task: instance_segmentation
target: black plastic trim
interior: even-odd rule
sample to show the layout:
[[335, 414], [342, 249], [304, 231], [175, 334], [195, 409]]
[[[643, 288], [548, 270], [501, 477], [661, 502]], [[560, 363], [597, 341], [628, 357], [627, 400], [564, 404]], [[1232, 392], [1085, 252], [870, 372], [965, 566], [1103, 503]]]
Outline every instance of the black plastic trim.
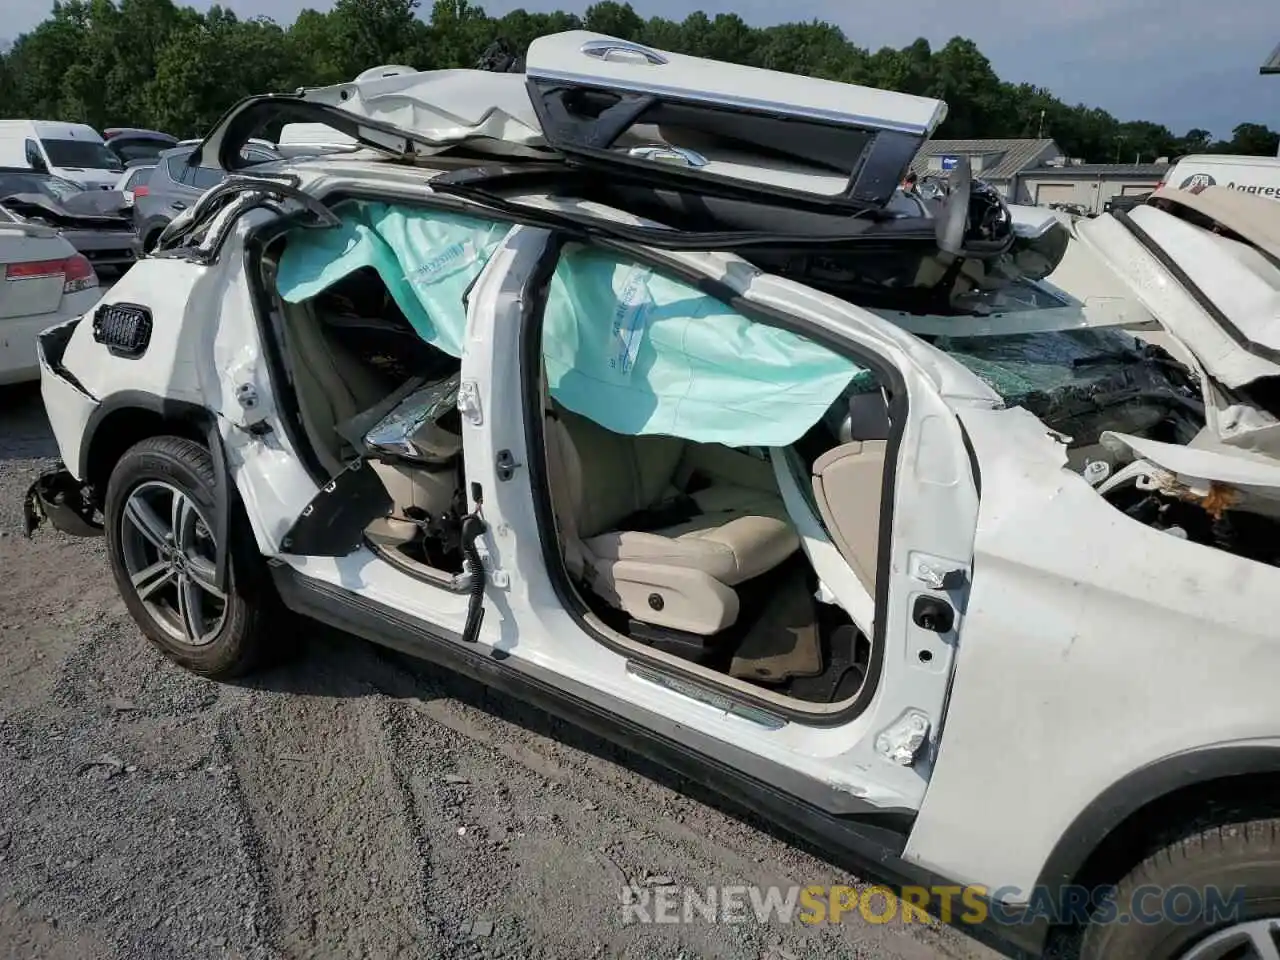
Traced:
[[214, 519], [215, 561], [214, 582], [216, 587], [225, 592], [228, 585], [230, 557], [231, 488], [233, 483], [226, 460], [225, 450], [216, 418], [211, 416], [206, 426], [206, 445], [209, 451], [218, 485], [215, 491], [215, 514]]
[[[92, 332], [95, 342], [106, 347], [112, 356], [128, 359], [138, 359], [145, 355], [150, 342], [153, 326], [153, 320], [150, 308], [140, 304], [120, 301], [114, 301], [109, 303], [100, 303], [95, 309], [92, 316]], [[136, 325], [132, 342], [127, 342], [121, 338], [120, 324], [107, 322], [105, 318], [114, 313], [133, 317]]]
[[1280, 748], [1250, 744], [1228, 744], [1199, 749], [1174, 755], [1135, 770], [1108, 788], [1080, 812], [1061, 836], [1040, 871], [1037, 884], [1055, 893], [1059, 888], [1074, 881], [1091, 855], [1110, 834], [1132, 815], [1151, 803], [1182, 789], [1220, 779], [1244, 775], [1280, 773]]
[[[522, 393], [525, 399], [526, 456], [544, 562], [558, 598], [584, 631], [615, 652], [654, 669], [711, 687], [710, 683], [679, 670], [667, 662], [622, 645], [590, 623], [586, 607], [571, 582], [556, 536], [545, 458], [544, 424], [533, 412], [540, 408], [540, 331], [548, 281], [558, 261], [564, 238], [551, 243], [525, 295], [520, 338]], [[734, 289], [637, 245], [603, 240], [597, 243], [685, 281], [749, 318], [808, 337], [873, 369], [889, 392], [891, 428], [887, 444], [879, 532], [881, 545], [891, 542], [897, 463], [905, 427], [908, 400], [905, 381], [897, 369], [877, 356], [853, 353], [848, 344], [824, 329], [741, 297]], [[715, 693], [807, 726], [826, 727], [842, 725], [862, 713], [874, 699], [883, 669], [886, 618], [877, 616], [866, 682], [846, 708], [828, 713], [815, 713], [777, 703], [727, 686], [715, 685]], [[890, 577], [891, 549], [880, 549], [875, 602], [877, 609], [887, 609]]]
[[[96, 431], [110, 415], [120, 410], [139, 409], [160, 415], [164, 420], [185, 421], [206, 430], [216, 418], [212, 412], [196, 403], [157, 396], [145, 391], [127, 390], [112, 394], [100, 402], [90, 415], [86, 424], [81, 445], [78, 472], [79, 477], [87, 477], [90, 456]], [[216, 430], [216, 423], [212, 423], [212, 428]]]
[[[813, 781], [750, 752], [705, 735], [677, 721], [620, 700], [481, 643], [464, 645], [456, 634], [437, 629], [345, 589], [310, 579], [285, 564], [274, 562], [269, 566], [284, 604], [297, 613], [409, 655], [430, 661], [525, 702], [645, 757], [722, 796], [737, 812], [769, 821], [814, 847], [825, 859], [843, 869], [900, 890], [903, 886], [955, 886], [956, 882], [902, 860], [910, 820], [900, 811], [885, 811]], [[1037, 956], [1042, 936], [1033, 925], [998, 926], [992, 919], [986, 925], [961, 928], [967, 935], [1015, 960]], [[829, 813], [822, 804], [837, 803], [849, 813]]]
[[876, 135], [862, 159], [859, 167], [854, 171], [847, 194], [850, 199], [865, 204], [872, 204], [882, 207], [887, 204], [921, 145], [922, 139], [919, 135], [898, 131], [883, 131]]

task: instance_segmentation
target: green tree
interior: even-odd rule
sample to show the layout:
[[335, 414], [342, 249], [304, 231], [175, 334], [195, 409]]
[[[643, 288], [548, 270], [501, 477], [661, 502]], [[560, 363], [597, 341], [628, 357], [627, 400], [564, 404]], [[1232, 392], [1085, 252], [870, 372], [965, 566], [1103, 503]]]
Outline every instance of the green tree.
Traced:
[[1220, 142], [1214, 146], [1215, 152], [1248, 155], [1275, 157], [1280, 146], [1280, 132], [1274, 131], [1262, 124], [1254, 123], [1243, 123], [1234, 128], [1232, 138], [1228, 141]]
[[1162, 125], [1140, 121], [1122, 122], [1107, 112], [1084, 104], [1068, 105], [1042, 87], [1002, 82], [973, 41], [958, 36], [936, 51], [922, 38], [901, 49], [885, 47], [870, 54], [831, 24], [818, 21], [752, 28], [737, 15], [690, 12], [680, 22], [658, 16], [645, 20], [629, 2], [598, 0], [580, 18], [570, 13], [517, 10], [495, 19], [470, 0], [435, 0], [428, 12], [415, 0], [338, 0], [330, 11], [303, 10], [288, 28], [261, 17], [242, 18], [219, 6], [203, 12], [170, 0], [55, 0], [49, 16], [0, 55], [0, 116], [82, 120], [98, 127], [125, 125], [163, 128], [182, 135], [201, 135], [237, 99], [250, 94], [340, 83], [378, 64], [401, 63], [421, 69], [468, 68], [499, 37], [521, 50], [539, 36], [582, 27], [680, 53], [942, 98], [948, 102], [949, 116], [938, 132], [941, 137], [1052, 137], [1070, 155], [1097, 161], [1144, 159], [1203, 150], [1275, 156], [1280, 134], [1259, 123], [1240, 124], [1229, 139], [1212, 142], [1208, 131], [1195, 129], [1178, 138]]

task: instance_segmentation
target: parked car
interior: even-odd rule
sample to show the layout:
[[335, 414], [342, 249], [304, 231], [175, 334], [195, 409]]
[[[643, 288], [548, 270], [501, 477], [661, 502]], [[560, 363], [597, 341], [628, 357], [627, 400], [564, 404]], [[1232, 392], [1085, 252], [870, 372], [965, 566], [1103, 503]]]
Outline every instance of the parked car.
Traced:
[[108, 128], [103, 131], [105, 146], [126, 166], [135, 161], [143, 161], [154, 164], [160, 153], [177, 145], [177, 138], [159, 131], [133, 128]]
[[140, 190], [145, 197], [151, 172], [155, 165], [141, 162], [133, 162], [128, 165], [121, 175], [115, 186], [115, 190], [121, 193], [126, 207], [132, 207], [137, 193]]
[[0, 200], [12, 214], [56, 229], [99, 270], [107, 269], [122, 271], [135, 261], [135, 239], [124, 195], [116, 191], [87, 190], [77, 184], [53, 176], [24, 169], [0, 168]]
[[87, 188], [111, 189], [123, 166], [119, 158], [106, 147], [101, 136], [91, 127], [85, 124], [16, 119], [0, 121], [0, 167], [23, 167], [69, 180]]
[[[160, 153], [145, 185], [145, 192], [134, 191], [133, 224], [137, 239], [136, 248], [139, 252], [150, 252], [168, 223], [210, 188], [223, 180], [227, 174], [220, 168], [190, 164], [195, 147], [187, 143]], [[244, 146], [241, 157], [250, 165], [272, 162], [281, 159], [280, 155], [266, 147], [253, 144]]]
[[[147, 638], [177, 664], [209, 678], [239, 675], [279, 648], [284, 609], [462, 671], [645, 753], [804, 839], [832, 859], [1014, 952], [1156, 960], [1275, 954], [1280, 858], [1274, 806], [1280, 754], [1274, 597], [1280, 590], [1280, 448], [1274, 308], [1280, 240], [1261, 200], [1225, 190], [1066, 225], [1050, 211], [1014, 210], [959, 163], [930, 216], [891, 211], [908, 162], [947, 114], [941, 101], [692, 58], [578, 30], [535, 40], [522, 75], [460, 71], [409, 73], [238, 103], [193, 155], [191, 169], [242, 174], [209, 187], [90, 315], [41, 335], [42, 391], [64, 463], [30, 488], [28, 522], [101, 535], [121, 598]], [[1125, 321], [1044, 285], [1071, 236], [1180, 347], [1175, 355], [1124, 332]], [[365, 149], [245, 170], [244, 138], [282, 115], [342, 131]]]
[[0, 201], [0, 366], [0, 386], [39, 379], [36, 336], [47, 329], [88, 311], [98, 299], [98, 279], [91, 264], [52, 228], [13, 216]]

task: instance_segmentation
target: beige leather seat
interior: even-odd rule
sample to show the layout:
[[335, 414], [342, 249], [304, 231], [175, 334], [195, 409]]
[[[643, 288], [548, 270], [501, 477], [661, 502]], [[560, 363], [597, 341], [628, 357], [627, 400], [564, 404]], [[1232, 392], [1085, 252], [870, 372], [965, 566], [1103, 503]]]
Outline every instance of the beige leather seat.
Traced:
[[[560, 409], [547, 417], [547, 446], [553, 499], [568, 568], [607, 602], [645, 623], [705, 635], [713, 634], [735, 623], [740, 605], [735, 586], [775, 568], [799, 548], [799, 538], [788, 520], [769, 462], [722, 446], [693, 444], [671, 437], [617, 435], [578, 415]], [[654, 529], [627, 529], [627, 518], [646, 510], [653, 515], [687, 489], [698, 514]]]
[[885, 440], [854, 440], [829, 450], [817, 459], [812, 465], [814, 498], [830, 538], [874, 601], [875, 595], [883, 480], [887, 445]]
[[326, 336], [323, 326], [309, 302], [289, 303], [277, 300], [284, 322], [286, 351], [304, 426], [322, 464], [334, 476], [343, 468], [342, 452], [346, 442], [335, 428], [385, 399], [388, 391], [364, 364]]

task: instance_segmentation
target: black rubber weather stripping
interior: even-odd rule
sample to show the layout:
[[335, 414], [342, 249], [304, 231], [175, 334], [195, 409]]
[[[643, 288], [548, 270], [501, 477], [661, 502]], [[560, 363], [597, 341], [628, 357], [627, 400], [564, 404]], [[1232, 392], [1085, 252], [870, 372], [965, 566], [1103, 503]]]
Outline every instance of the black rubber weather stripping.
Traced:
[[1280, 351], [1252, 341], [1203, 291], [1168, 253], [1161, 248], [1147, 232], [1134, 222], [1128, 212], [1118, 211], [1111, 215], [1128, 230], [1134, 237], [1178, 282], [1221, 327], [1236, 344], [1249, 353], [1280, 365]]
[[598, 218], [528, 206], [470, 184], [433, 182], [433, 191], [463, 197], [513, 217], [523, 217], [546, 229], [558, 230], [580, 237], [618, 239], [666, 250], [683, 251], [731, 250], [744, 248], [814, 246], [825, 248], [835, 244], [862, 244], [882, 238], [862, 230], [846, 235], [787, 234], [758, 231], [682, 231], [665, 227], [646, 227], [603, 221]]

